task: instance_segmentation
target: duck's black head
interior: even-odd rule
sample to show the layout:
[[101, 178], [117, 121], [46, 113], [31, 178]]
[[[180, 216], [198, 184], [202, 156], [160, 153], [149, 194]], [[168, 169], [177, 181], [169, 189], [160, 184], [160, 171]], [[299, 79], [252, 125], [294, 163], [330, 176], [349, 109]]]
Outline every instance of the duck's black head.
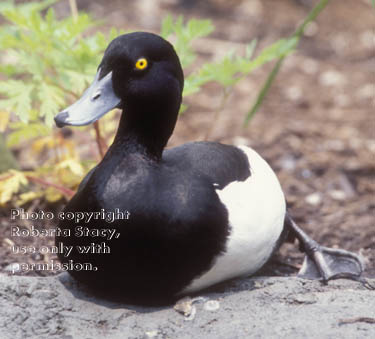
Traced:
[[[161, 37], [151, 33], [137, 32], [123, 35], [115, 39], [111, 42], [106, 50], [102, 61], [99, 67], [100, 73], [99, 78], [105, 77], [108, 73], [112, 72], [112, 82], [115, 94], [122, 99], [125, 109], [127, 104], [140, 98], [153, 100], [155, 96], [165, 95], [164, 91], [175, 90], [181, 94], [183, 87], [183, 74], [179, 59], [172, 45]], [[174, 90], [175, 85], [179, 86]], [[168, 93], [172, 95], [175, 93]]]
[[110, 43], [99, 66], [98, 71], [92, 84], [78, 101], [57, 115], [54, 120], [59, 128], [68, 125], [78, 126], [93, 123], [110, 110], [116, 107], [124, 109], [116, 139], [127, 134], [137, 135], [141, 139], [157, 139], [164, 146], [172, 132], [176, 121], [181, 102], [184, 78], [183, 73], [179, 59], [171, 44], [155, 34], [143, 32], [136, 32], [119, 36]]

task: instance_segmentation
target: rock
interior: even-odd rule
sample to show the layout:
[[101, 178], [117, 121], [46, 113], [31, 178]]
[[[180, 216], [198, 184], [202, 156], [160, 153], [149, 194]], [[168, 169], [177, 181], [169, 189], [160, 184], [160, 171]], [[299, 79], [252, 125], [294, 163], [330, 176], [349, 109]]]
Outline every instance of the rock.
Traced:
[[373, 31], [369, 29], [370, 30], [363, 31], [361, 35], [360, 36], [360, 41], [364, 47], [370, 50], [374, 49], [373, 48], [374, 40], [374, 35]]
[[[173, 305], [165, 307], [143, 307], [112, 302], [94, 297], [66, 273], [55, 276], [45, 277], [32, 277], [0, 274], [0, 339], [31, 339], [104, 338], [109, 339], [140, 338], [216, 339], [221, 338], [277, 338], [281, 337], [304, 338], [338, 338], [375, 337], [375, 326], [370, 320], [375, 318], [375, 310], [373, 306], [373, 292], [360, 283], [348, 280], [336, 280], [324, 285], [317, 281], [304, 280], [294, 277], [258, 277], [238, 279], [207, 292], [201, 293], [201, 297], [190, 299], [196, 309], [195, 317], [190, 321], [173, 309]], [[369, 284], [375, 285], [375, 280], [368, 279]]]
[[316, 73], [319, 69], [318, 63], [313, 59], [310, 59], [306, 58], [305, 61], [304, 59], [300, 65], [301, 69], [307, 74], [312, 75]]
[[329, 70], [321, 74], [319, 80], [322, 85], [327, 86], [336, 86], [345, 84], [346, 80], [345, 76], [341, 73], [337, 71], [333, 70]]
[[278, 165], [283, 169], [289, 172], [292, 172], [296, 167], [296, 158], [291, 155], [285, 155], [278, 161]]
[[193, 308], [192, 302], [193, 304], [193, 302], [191, 298], [189, 297], [185, 297], [181, 299], [177, 301], [178, 302], [174, 305], [174, 309], [178, 312], [182, 314], [187, 317], [191, 315]]
[[294, 86], [290, 86], [292, 87], [287, 87], [284, 91], [285, 95], [289, 100], [293, 101], [297, 101], [301, 99], [303, 95], [302, 89], [300, 87]]
[[342, 201], [346, 199], [347, 197], [346, 193], [344, 191], [340, 190], [330, 190], [329, 193], [330, 197], [335, 200]]
[[375, 84], [371, 83], [367, 83], [359, 88], [356, 92], [356, 95], [358, 99], [373, 99], [375, 94]]
[[145, 334], [144, 338], [147, 339], [152, 338], [156, 338], [158, 335], [158, 331], [156, 330], [152, 331], [149, 331], [145, 332]]
[[215, 311], [219, 309], [220, 307], [220, 303], [216, 300], [210, 300], [205, 303], [203, 308], [205, 309], [203, 310], [211, 311]]
[[308, 37], [312, 37], [316, 35], [319, 29], [319, 27], [317, 23], [313, 21], [306, 26], [306, 27], [303, 34]]
[[8, 265], [4, 268], [4, 271], [9, 272], [13, 274], [17, 272], [21, 271], [20, 266], [20, 264], [18, 263], [12, 263]]
[[310, 194], [309, 195], [305, 197], [305, 201], [309, 204], [313, 206], [316, 206], [320, 204], [322, 200], [321, 194], [317, 192]]

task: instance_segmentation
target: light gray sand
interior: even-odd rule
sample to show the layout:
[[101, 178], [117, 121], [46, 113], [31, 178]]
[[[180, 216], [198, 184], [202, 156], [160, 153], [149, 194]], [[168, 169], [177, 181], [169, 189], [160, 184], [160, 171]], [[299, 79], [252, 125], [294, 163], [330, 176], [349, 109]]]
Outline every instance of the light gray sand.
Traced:
[[[367, 288], [362, 283], [346, 280], [331, 281], [327, 287], [316, 281], [301, 280], [293, 277], [262, 277], [239, 279], [227, 284], [218, 291], [202, 293], [190, 306], [190, 316], [185, 316], [175, 310], [173, 306], [160, 308], [149, 308], [113, 303], [97, 299], [91, 296], [74, 282], [66, 272], [56, 277], [32, 277], [0, 275], [0, 339], [42, 339], [46, 338], [75, 339], [103, 338], [108, 339], [119, 338], [202, 338], [206, 339], [237, 338], [375, 338], [375, 291]], [[375, 285], [375, 279], [368, 280], [370, 285]]]

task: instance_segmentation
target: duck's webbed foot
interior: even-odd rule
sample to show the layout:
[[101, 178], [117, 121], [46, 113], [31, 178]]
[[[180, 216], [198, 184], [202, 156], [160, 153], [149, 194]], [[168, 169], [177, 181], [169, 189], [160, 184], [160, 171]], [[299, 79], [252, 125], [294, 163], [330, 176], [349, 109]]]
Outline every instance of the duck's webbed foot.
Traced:
[[306, 255], [302, 267], [297, 276], [308, 279], [321, 279], [325, 283], [329, 280], [333, 279], [344, 278], [357, 280], [360, 276], [364, 269], [364, 264], [362, 258], [356, 254], [345, 250], [328, 248], [320, 245], [306, 234], [303, 230], [302, 231], [287, 213], [286, 216], [285, 221], [290, 230], [298, 239], [301, 245], [301, 249]]

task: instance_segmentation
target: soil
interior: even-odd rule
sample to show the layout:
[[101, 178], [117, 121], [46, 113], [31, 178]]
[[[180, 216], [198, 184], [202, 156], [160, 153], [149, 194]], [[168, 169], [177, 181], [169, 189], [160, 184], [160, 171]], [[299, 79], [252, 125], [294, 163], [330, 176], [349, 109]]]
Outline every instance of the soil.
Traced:
[[[375, 125], [374, 107], [375, 93], [374, 73], [375, 65], [375, 50], [373, 41], [374, 11], [367, 0], [356, 1], [342, 0], [331, 2], [314, 23], [310, 25], [296, 52], [287, 58], [265, 102], [247, 127], [243, 128], [243, 121], [272, 65], [257, 70], [235, 88], [223, 109], [216, 115], [221, 99], [220, 88], [214, 85], [207, 86], [192, 98], [187, 98], [188, 109], [180, 118], [168, 148], [192, 140], [203, 140], [209, 130], [208, 139], [225, 143], [250, 145], [268, 161], [277, 173], [288, 201], [290, 212], [305, 231], [320, 243], [330, 247], [338, 247], [361, 253], [366, 261], [365, 277], [375, 277], [375, 141], [374, 137]], [[155, 1], [78, 1], [80, 9], [89, 11], [96, 17], [127, 30], [150, 30], [159, 33], [161, 17], [170, 12], [188, 17], [211, 18], [216, 28], [213, 34], [194, 45], [199, 55], [197, 63], [217, 58], [233, 48], [242, 53], [246, 44], [256, 37], [259, 49], [292, 33], [316, 1], [303, 0], [231, 1], [218, 0], [202, 1], [163, 0]], [[10, 237], [9, 208], [1, 211], [0, 244], [0, 273], [10, 264], [20, 262], [20, 256], [9, 251], [13, 242], [20, 245], [37, 241], [36, 247], [51, 244], [54, 239], [28, 238]], [[291, 270], [281, 267], [275, 274], [288, 274], [296, 271], [302, 262], [302, 255], [295, 244], [284, 244], [277, 260], [286, 263]], [[52, 256], [22, 255], [22, 261], [39, 262], [49, 261]], [[29, 209], [59, 210], [64, 205], [48, 206], [41, 203], [31, 205]], [[61, 16], [68, 13], [67, 2], [61, 2], [55, 6]], [[79, 132], [73, 130], [73, 138], [80, 138]], [[37, 226], [45, 228], [49, 226], [38, 222]], [[32, 272], [23, 274], [46, 274]]]

